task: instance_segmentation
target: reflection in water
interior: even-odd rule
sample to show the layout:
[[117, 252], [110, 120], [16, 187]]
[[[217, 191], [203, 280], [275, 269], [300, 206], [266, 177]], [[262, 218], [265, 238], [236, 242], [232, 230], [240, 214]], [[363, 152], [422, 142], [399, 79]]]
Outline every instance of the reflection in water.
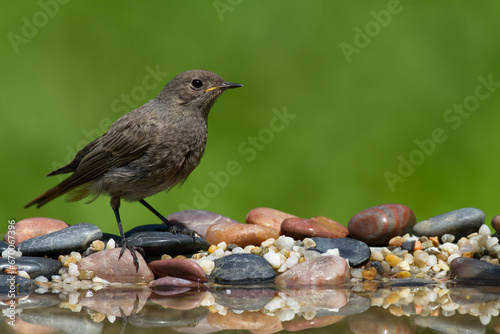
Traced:
[[487, 329], [500, 334], [500, 322], [497, 318], [500, 307], [500, 287], [494, 286], [466, 287], [450, 283], [418, 284], [423, 282], [408, 280], [398, 280], [407, 283], [401, 286], [393, 281], [388, 284], [369, 282], [333, 289], [295, 289], [277, 290], [272, 287], [241, 287], [211, 286], [209, 290], [177, 290], [159, 289], [153, 290], [147, 287], [116, 287], [57, 294], [48, 291], [44, 294], [36, 293], [15, 301], [15, 316], [13, 322], [9, 316], [12, 309], [10, 300], [1, 304], [5, 321], [0, 327], [0, 332], [41, 333], [106, 333], [113, 328], [120, 329], [125, 324], [127, 332], [148, 332], [148, 328], [162, 327], [176, 332], [195, 333], [207, 333], [225, 330], [245, 330], [261, 334], [289, 331], [309, 330], [313, 328], [360, 334], [377, 333], [420, 333], [425, 332], [456, 333], [486, 333]]

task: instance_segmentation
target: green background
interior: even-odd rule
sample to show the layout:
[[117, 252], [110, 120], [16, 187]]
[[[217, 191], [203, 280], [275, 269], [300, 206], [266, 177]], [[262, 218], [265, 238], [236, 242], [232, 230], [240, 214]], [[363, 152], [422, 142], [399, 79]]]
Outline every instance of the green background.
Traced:
[[[407, 204], [420, 220], [463, 207], [477, 207], [484, 211], [488, 222], [499, 212], [500, 86], [493, 87], [488, 97], [480, 101], [460, 124], [444, 120], [448, 109], [465, 101], [473, 103], [480, 76], [500, 83], [499, 1], [470, 2], [466, 1], [372, 1], [368, 2], [332, 1], [115, 1], [93, 2], [71, 1], [44, 9], [38, 1], [0, 1], [1, 168], [1, 231], [5, 231], [8, 220], [39, 216], [58, 218], [70, 224], [88, 222], [101, 226], [105, 232], [118, 233], [107, 198], [100, 198], [88, 205], [83, 202], [65, 203], [61, 197], [39, 209], [23, 209], [24, 204], [60, 181], [45, 174], [70, 161], [77, 149], [106, 130], [109, 124], [123, 114], [124, 95], [130, 95], [137, 106], [155, 97], [167, 81], [182, 71], [199, 68], [214, 71], [229, 81], [242, 83], [245, 87], [227, 92], [215, 105], [209, 117], [209, 140], [203, 161], [181, 188], [154, 196], [148, 201], [165, 215], [187, 207], [211, 210], [241, 221], [253, 207], [267, 206], [305, 217], [324, 215], [345, 224], [355, 213], [372, 206], [389, 203]], [[125, 229], [159, 221], [138, 203], [125, 203], [121, 210]], [[385, 173], [397, 174], [401, 156], [406, 159], [421, 158], [391, 189]], [[417, 140], [426, 143], [436, 128], [447, 140], [429, 145], [427, 154], [418, 152]], [[220, 175], [232, 160], [238, 164], [238, 172], [216, 185], [212, 175]], [[163, 71], [162, 81], [145, 90], [143, 80], [149, 75], [148, 68]], [[283, 127], [274, 119], [276, 110], [293, 115]], [[259, 147], [252, 156], [240, 149], [252, 147], [249, 137], [258, 137]], [[354, 52], [346, 56], [342, 49], [348, 44]]]

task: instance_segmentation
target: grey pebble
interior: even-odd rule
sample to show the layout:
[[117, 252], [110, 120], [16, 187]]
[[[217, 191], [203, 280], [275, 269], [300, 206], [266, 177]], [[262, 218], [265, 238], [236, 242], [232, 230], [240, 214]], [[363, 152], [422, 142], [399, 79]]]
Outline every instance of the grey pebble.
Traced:
[[95, 240], [102, 238], [102, 231], [95, 225], [87, 223], [79, 223], [55, 232], [25, 240], [18, 245], [17, 249], [22, 252], [24, 256], [46, 256], [59, 255], [69, 253], [72, 251], [85, 251], [91, 243]]
[[316, 250], [322, 253], [326, 252], [327, 250], [337, 248], [339, 251], [340, 256], [348, 260], [351, 266], [357, 266], [365, 262], [369, 259], [371, 255], [371, 251], [369, 246], [365, 243], [361, 241], [355, 239], [349, 238], [335, 238], [337, 239], [329, 238], [314, 237], [310, 238], [316, 243], [316, 248], [310, 248], [310, 250]]
[[257, 284], [272, 283], [276, 277], [276, 273], [270, 264], [261, 256], [254, 254], [232, 254], [216, 260], [214, 269], [208, 279], [209, 283], [230, 284], [238, 285], [241, 284]]
[[147, 256], [160, 255], [166, 254], [173, 255], [187, 254], [197, 252], [197, 251], [207, 249], [209, 246], [208, 242], [204, 239], [199, 237], [194, 238], [190, 236], [178, 233], [174, 234], [169, 232], [153, 231], [147, 231], [145, 232], [139, 232], [131, 235], [128, 239], [129, 244], [133, 246], [142, 248]]
[[465, 237], [473, 232], [477, 232], [480, 227], [485, 221], [485, 216], [484, 212], [476, 208], [463, 208], [457, 210], [442, 214], [417, 223], [413, 228], [414, 234], [418, 236], [436, 236], [441, 237], [446, 234], [452, 234], [457, 240], [462, 237]]
[[[62, 265], [59, 261], [53, 259], [38, 257], [23, 256], [15, 259], [15, 265], [18, 270], [26, 271], [30, 276], [31, 278], [35, 278], [39, 276], [43, 276], [49, 278], [53, 275], [57, 274]], [[4, 272], [3, 271], [11, 266], [8, 258], [0, 258], [0, 271]]]

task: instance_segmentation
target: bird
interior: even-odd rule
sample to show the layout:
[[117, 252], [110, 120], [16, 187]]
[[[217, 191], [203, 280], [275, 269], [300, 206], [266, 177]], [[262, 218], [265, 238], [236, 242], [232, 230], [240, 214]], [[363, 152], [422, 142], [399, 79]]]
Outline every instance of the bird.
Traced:
[[174, 225], [148, 203], [144, 199], [163, 191], [167, 191], [176, 185], [181, 185], [200, 162], [206, 147], [208, 128], [207, 124], [209, 111], [219, 96], [228, 89], [242, 87], [243, 85], [226, 81], [215, 73], [204, 70], [189, 70], [179, 74], [166, 84], [156, 98], [125, 114], [111, 124], [107, 132], [78, 151], [70, 163], [51, 172], [46, 176], [73, 173], [66, 179], [26, 204], [25, 209], [34, 205], [38, 208], [64, 194], [69, 194], [68, 201], [76, 201], [91, 196], [95, 199], [101, 195], [110, 196], [110, 203], [119, 229], [122, 246], [119, 259], [128, 248], [133, 256], [134, 264], [137, 270], [139, 265], [135, 247], [129, 244], [125, 236], [119, 211], [121, 200], [132, 202], [137, 201], [168, 225], [168, 232], [189, 234], [194, 237], [194, 231], [182, 230]]

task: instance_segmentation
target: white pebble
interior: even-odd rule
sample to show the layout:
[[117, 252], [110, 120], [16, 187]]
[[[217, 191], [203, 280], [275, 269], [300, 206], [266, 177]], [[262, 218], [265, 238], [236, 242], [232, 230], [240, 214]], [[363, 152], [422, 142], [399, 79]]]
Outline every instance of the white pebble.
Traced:
[[22, 277], [29, 278], [30, 278], [29, 274], [25, 271], [21, 270], [19, 270], [17, 275]]
[[339, 256], [340, 254], [338, 248], [333, 248], [335, 249], [329, 249], [324, 253], [321, 255], [326, 256]]
[[298, 260], [300, 260], [296, 257], [294, 257], [292, 256], [287, 259], [285, 263], [287, 268], [288, 268], [288, 269], [293, 267], [298, 264]]
[[306, 261], [307, 261], [316, 257], [321, 256], [321, 254], [320, 253], [315, 251], [310, 251], [308, 250], [304, 252], [304, 257]]
[[261, 243], [261, 247], [265, 247], [267, 248], [274, 244], [277, 241], [273, 238], [270, 238], [266, 240]]
[[[489, 315], [480, 315], [479, 318], [480, 322], [485, 326], [489, 324], [491, 320], [491, 316]], [[484, 224], [483, 226], [485, 226]]]
[[264, 307], [264, 309], [265, 309], [272, 312], [276, 310], [281, 309], [285, 304], [285, 300], [278, 296], [274, 296]]
[[19, 258], [23, 255], [22, 254], [21, 252], [11, 248], [6, 248], [2, 253], [1, 257], [4, 258]]
[[197, 262], [201, 267], [204, 270], [205, 274], [210, 275], [212, 272], [215, 266], [214, 262], [206, 258], [203, 258], [197, 261]]
[[34, 281], [37, 282], [48, 282], [48, 278], [47, 278], [43, 276], [39, 276], [35, 278]]
[[286, 249], [292, 250], [292, 249], [294, 246], [294, 239], [290, 237], [285, 236], [281, 236], [276, 240], [275, 245], [279, 250]]
[[440, 246], [441, 250], [449, 254], [453, 254], [455, 251], [459, 249], [457, 245], [449, 242], [447, 242]]
[[78, 261], [80, 261], [82, 258], [81, 254], [79, 252], [73, 251], [70, 254], [70, 256], [74, 258]]
[[478, 233], [480, 234], [478, 235], [491, 235], [491, 231], [489, 227], [485, 224], [483, 224], [479, 229]]
[[271, 265], [274, 269], [278, 269], [282, 265], [281, 263], [279, 254], [270, 251], [263, 256]]
[[237, 247], [233, 249], [232, 253], [235, 254], [239, 254], [244, 253], [244, 249], [240, 247]]
[[426, 263], [426, 265], [431, 267], [437, 264], [437, 257], [434, 255], [430, 255]]
[[218, 248], [223, 250], [224, 252], [227, 248], [227, 243], [223, 241], [218, 244], [217, 245]]
[[67, 276], [63, 281], [64, 284], [68, 284], [73, 283], [78, 281], [78, 278], [77, 277], [69, 276], [68, 274], [68, 278]]
[[498, 238], [494, 237], [492, 237], [488, 239], [486, 243], [486, 247], [489, 252], [494, 246], [498, 244], [499, 241]]
[[456, 258], [458, 258], [462, 256], [459, 254], [454, 254], [456, 253], [452, 254], [448, 257], [447, 262], [449, 264]]
[[372, 260], [382, 262], [384, 259], [384, 257], [381, 252], [376, 251], [372, 251], [371, 254], [371, 258]]
[[78, 277], [80, 274], [79, 270], [78, 269], [78, 265], [74, 263], [70, 263], [68, 268], [68, 272], [70, 276], [74, 277]]
[[404, 271], [408, 271], [410, 270], [410, 266], [408, 262], [406, 261], [402, 261], [398, 263], [399, 269]]
[[351, 276], [354, 278], [361, 279], [363, 278], [362, 273], [362, 269], [354, 268], [352, 268], [350, 272], [351, 272]]
[[455, 236], [450, 234], [444, 234], [441, 238], [442, 242], [445, 243], [451, 243], [455, 240]]
[[68, 302], [70, 305], [74, 305], [77, 304], [80, 296], [81, 295], [77, 292], [73, 292], [69, 294], [68, 298]]
[[106, 249], [114, 249], [116, 247], [116, 243], [114, 239], [110, 238], [112, 239], [109, 239], [106, 245]]
[[289, 321], [294, 319], [295, 315], [295, 314], [292, 310], [288, 309], [288, 310], [281, 309], [276, 312], [276, 315], [281, 322]]

